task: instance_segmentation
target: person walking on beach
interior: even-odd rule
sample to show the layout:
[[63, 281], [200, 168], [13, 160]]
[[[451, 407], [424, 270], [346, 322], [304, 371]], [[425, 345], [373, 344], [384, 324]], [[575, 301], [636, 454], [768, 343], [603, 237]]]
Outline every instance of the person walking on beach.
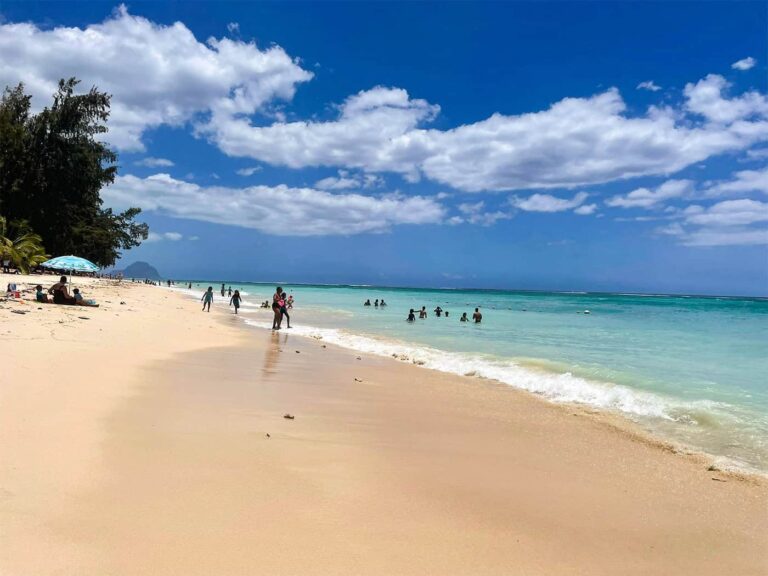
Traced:
[[229, 286], [227, 294], [231, 297], [232, 295], [232, 290], [231, 286]]
[[238, 314], [238, 310], [240, 306], [241, 301], [241, 297], [239, 291], [240, 290], [235, 290], [230, 299], [230, 306], [234, 306], [235, 312], [235, 314]]
[[473, 315], [473, 319], [474, 323], [481, 323], [482, 319], [482, 315], [479, 310], [479, 308], [475, 308], [475, 311]]
[[210, 312], [211, 304], [213, 300], [213, 289], [210, 285], [207, 290], [203, 295], [201, 299], [203, 306], [202, 310], [205, 311], [207, 305], [207, 311]]
[[282, 318], [281, 310], [280, 309], [281, 307], [279, 303], [281, 299], [282, 295], [282, 287], [277, 287], [276, 291], [273, 295], [272, 300], [272, 309], [274, 314], [272, 330], [279, 330]]

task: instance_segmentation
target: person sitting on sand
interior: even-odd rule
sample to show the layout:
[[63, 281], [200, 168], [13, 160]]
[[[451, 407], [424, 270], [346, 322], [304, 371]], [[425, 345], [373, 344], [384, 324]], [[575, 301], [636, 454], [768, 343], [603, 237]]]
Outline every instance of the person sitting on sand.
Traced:
[[463, 322], [468, 322], [468, 317], [466, 312], [464, 312], [460, 318], [460, 321]]
[[231, 296], [230, 301], [230, 306], [234, 306], [235, 312], [235, 314], [238, 314], [238, 310], [240, 306], [241, 300], [242, 300], [240, 295], [239, 290], [235, 290], [233, 295]]
[[60, 281], [54, 284], [47, 292], [53, 296], [53, 304], [74, 305], [76, 304], [75, 298], [69, 294], [68, 287], [66, 286], [67, 282], [67, 276], [61, 276]]
[[36, 301], [42, 303], [48, 303], [50, 302], [48, 298], [43, 289], [42, 285], [38, 285], [34, 288], [36, 288]]
[[473, 315], [473, 319], [475, 323], [481, 323], [482, 319], [482, 315], [479, 310], [479, 308], [475, 308], [475, 311]]
[[94, 300], [85, 300], [77, 287], [73, 291], [73, 296], [75, 300], [76, 305], [92, 307], [100, 307]]
[[203, 303], [202, 311], [205, 311], [207, 305], [207, 311], [210, 312], [211, 303], [212, 303], [214, 295], [212, 286], [209, 286], [207, 290], [203, 295], [201, 299]]
[[415, 316], [414, 309], [410, 309], [407, 319], [408, 322], [414, 322], [416, 318]]
[[419, 318], [422, 319], [426, 319], [427, 317], [427, 313], [425, 307], [426, 306], [423, 306], [420, 311], [419, 314]]

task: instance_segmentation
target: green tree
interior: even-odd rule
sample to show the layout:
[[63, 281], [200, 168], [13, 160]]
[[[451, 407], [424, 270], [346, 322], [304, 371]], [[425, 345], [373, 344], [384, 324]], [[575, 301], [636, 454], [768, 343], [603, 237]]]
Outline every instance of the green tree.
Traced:
[[28, 273], [30, 269], [49, 259], [42, 244], [42, 238], [31, 230], [26, 222], [19, 222], [9, 227], [6, 218], [0, 216], [0, 260], [10, 260], [22, 273]]
[[113, 265], [122, 250], [138, 245], [148, 236], [148, 225], [133, 221], [141, 209], [134, 208], [118, 213], [102, 208], [101, 189], [113, 182], [117, 171], [117, 155], [100, 138], [107, 130], [110, 96], [93, 88], [83, 94], [74, 94], [79, 81], [72, 78], [60, 82], [52, 104], [37, 114], [30, 114], [31, 98], [24, 93], [23, 85], [6, 90], [0, 103], [0, 209], [10, 221], [25, 220], [42, 235], [49, 250], [56, 255], [74, 254], [85, 257], [102, 266]]

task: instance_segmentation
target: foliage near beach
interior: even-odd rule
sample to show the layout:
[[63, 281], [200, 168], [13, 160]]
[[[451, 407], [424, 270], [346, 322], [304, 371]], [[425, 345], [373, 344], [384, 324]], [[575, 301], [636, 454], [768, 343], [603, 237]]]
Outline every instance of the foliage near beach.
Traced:
[[55, 255], [76, 254], [104, 267], [114, 264], [122, 250], [136, 246], [148, 236], [148, 225], [134, 221], [141, 209], [133, 208], [117, 213], [110, 208], [103, 208], [100, 190], [114, 181], [117, 170], [117, 154], [98, 139], [108, 131], [106, 125], [110, 109], [110, 96], [93, 88], [83, 94], [74, 94], [78, 81], [72, 78], [60, 81], [51, 105], [36, 113], [31, 110], [31, 96], [25, 93], [23, 84], [6, 89], [0, 101], [0, 212], [7, 222], [20, 226], [25, 221], [26, 232], [39, 234], [48, 252]]
[[50, 257], [45, 252], [41, 237], [33, 232], [24, 221], [18, 222], [11, 228], [4, 217], [0, 216], [0, 260], [8, 260], [14, 263], [22, 273], [28, 273], [30, 269], [45, 261]]

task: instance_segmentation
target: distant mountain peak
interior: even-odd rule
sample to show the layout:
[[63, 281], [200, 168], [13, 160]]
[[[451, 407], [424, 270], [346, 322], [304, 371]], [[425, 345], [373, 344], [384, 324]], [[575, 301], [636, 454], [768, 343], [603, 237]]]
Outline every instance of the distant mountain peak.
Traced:
[[129, 278], [137, 278], [155, 280], [160, 280], [161, 278], [158, 270], [148, 263], [140, 260], [129, 265], [121, 271], [124, 277]]

